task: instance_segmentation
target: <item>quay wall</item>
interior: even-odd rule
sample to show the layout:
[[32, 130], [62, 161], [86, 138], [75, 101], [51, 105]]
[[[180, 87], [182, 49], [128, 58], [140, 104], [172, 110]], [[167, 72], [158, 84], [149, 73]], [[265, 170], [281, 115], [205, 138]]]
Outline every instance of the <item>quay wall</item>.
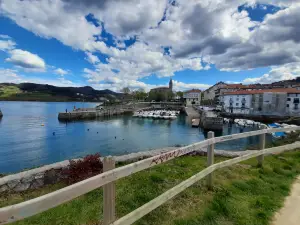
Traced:
[[[69, 160], [65, 160], [63, 161], [43, 166], [33, 169], [10, 175], [5, 176], [0, 179], [0, 193], [7, 192], [21, 192], [27, 190], [33, 189], [37, 189], [49, 184], [54, 184], [60, 181], [64, 178], [62, 171], [69, 166]], [[141, 160], [150, 157], [164, 153], [175, 149], [178, 147], [168, 147], [166, 148], [139, 152], [121, 156], [114, 156], [114, 160], [118, 163], [122, 162], [129, 163]], [[215, 153], [216, 156], [232, 157], [238, 157], [243, 155], [249, 153], [250, 150], [244, 151], [232, 151], [216, 150]], [[207, 148], [202, 148], [200, 149], [194, 149], [196, 150], [189, 155], [206, 155]], [[79, 160], [78, 158], [74, 161]]]

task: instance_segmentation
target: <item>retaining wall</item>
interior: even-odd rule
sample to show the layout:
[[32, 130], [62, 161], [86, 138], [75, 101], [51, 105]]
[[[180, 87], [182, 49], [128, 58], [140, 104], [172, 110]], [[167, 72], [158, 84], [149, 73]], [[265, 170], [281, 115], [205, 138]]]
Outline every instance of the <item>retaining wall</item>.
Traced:
[[[62, 171], [65, 168], [69, 166], [69, 160], [65, 160], [57, 163], [47, 165], [37, 168], [10, 175], [0, 178], [0, 192], [19, 192], [31, 189], [36, 189], [48, 184], [53, 184], [59, 182], [63, 178]], [[124, 162], [129, 163], [170, 151], [176, 149], [176, 147], [169, 147], [161, 149], [139, 152], [121, 156], [114, 156], [115, 162]], [[249, 151], [232, 151], [216, 150], [214, 154], [218, 156], [233, 157], [237, 157], [249, 153]], [[195, 151], [189, 154], [194, 155], [205, 155], [208, 148], [203, 148], [201, 149], [195, 149]]]

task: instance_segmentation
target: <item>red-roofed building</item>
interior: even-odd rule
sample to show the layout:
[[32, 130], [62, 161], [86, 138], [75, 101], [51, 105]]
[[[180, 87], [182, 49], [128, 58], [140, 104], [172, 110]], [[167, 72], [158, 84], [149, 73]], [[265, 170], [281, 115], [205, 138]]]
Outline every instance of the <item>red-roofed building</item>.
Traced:
[[184, 91], [183, 97], [185, 101], [186, 105], [200, 105], [201, 103], [201, 90], [197, 89], [191, 89], [193, 90], [189, 90], [185, 92]]
[[273, 115], [300, 114], [299, 107], [300, 91], [295, 88], [276, 88], [274, 89], [250, 90], [240, 90], [232, 92], [225, 92], [223, 95], [223, 102], [224, 100], [223, 108], [226, 112], [233, 113], [250, 114]]

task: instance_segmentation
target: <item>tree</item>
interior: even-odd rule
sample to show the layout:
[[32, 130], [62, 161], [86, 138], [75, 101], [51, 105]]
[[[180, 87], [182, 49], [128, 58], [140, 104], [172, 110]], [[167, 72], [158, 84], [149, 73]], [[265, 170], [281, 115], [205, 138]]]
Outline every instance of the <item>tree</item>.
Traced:
[[183, 98], [183, 92], [182, 91], [178, 91], [177, 93], [176, 91], [176, 96], [180, 97], [178, 98]]
[[120, 91], [123, 92], [125, 94], [130, 94], [130, 90], [129, 87], [125, 87]]

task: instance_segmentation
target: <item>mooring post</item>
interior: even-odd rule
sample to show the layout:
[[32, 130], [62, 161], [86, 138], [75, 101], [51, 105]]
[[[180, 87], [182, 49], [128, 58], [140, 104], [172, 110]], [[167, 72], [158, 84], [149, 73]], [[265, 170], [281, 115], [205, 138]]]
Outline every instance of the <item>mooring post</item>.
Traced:
[[[214, 164], [214, 144], [210, 144], [209, 146], [208, 144], [207, 151], [207, 167], [208, 167]], [[211, 174], [207, 175], [207, 186], [209, 190], [212, 190], [213, 186], [213, 173], [209, 173]], [[210, 139], [214, 138], [214, 132], [210, 131], [208, 133], [208, 139]]]
[[[115, 221], [115, 182], [111, 182], [103, 186], [103, 224], [106, 225], [107, 225]], [[110, 157], [105, 157], [103, 161], [103, 172], [105, 172], [111, 170], [115, 168], [115, 162], [113, 158], [114, 157], [108, 156]]]
[[[265, 140], [266, 134], [260, 134], [259, 137], [259, 150], [263, 150], [265, 147]], [[264, 156], [265, 155], [259, 155], [261, 156], [257, 156], [258, 166], [261, 167], [263, 166]]]

